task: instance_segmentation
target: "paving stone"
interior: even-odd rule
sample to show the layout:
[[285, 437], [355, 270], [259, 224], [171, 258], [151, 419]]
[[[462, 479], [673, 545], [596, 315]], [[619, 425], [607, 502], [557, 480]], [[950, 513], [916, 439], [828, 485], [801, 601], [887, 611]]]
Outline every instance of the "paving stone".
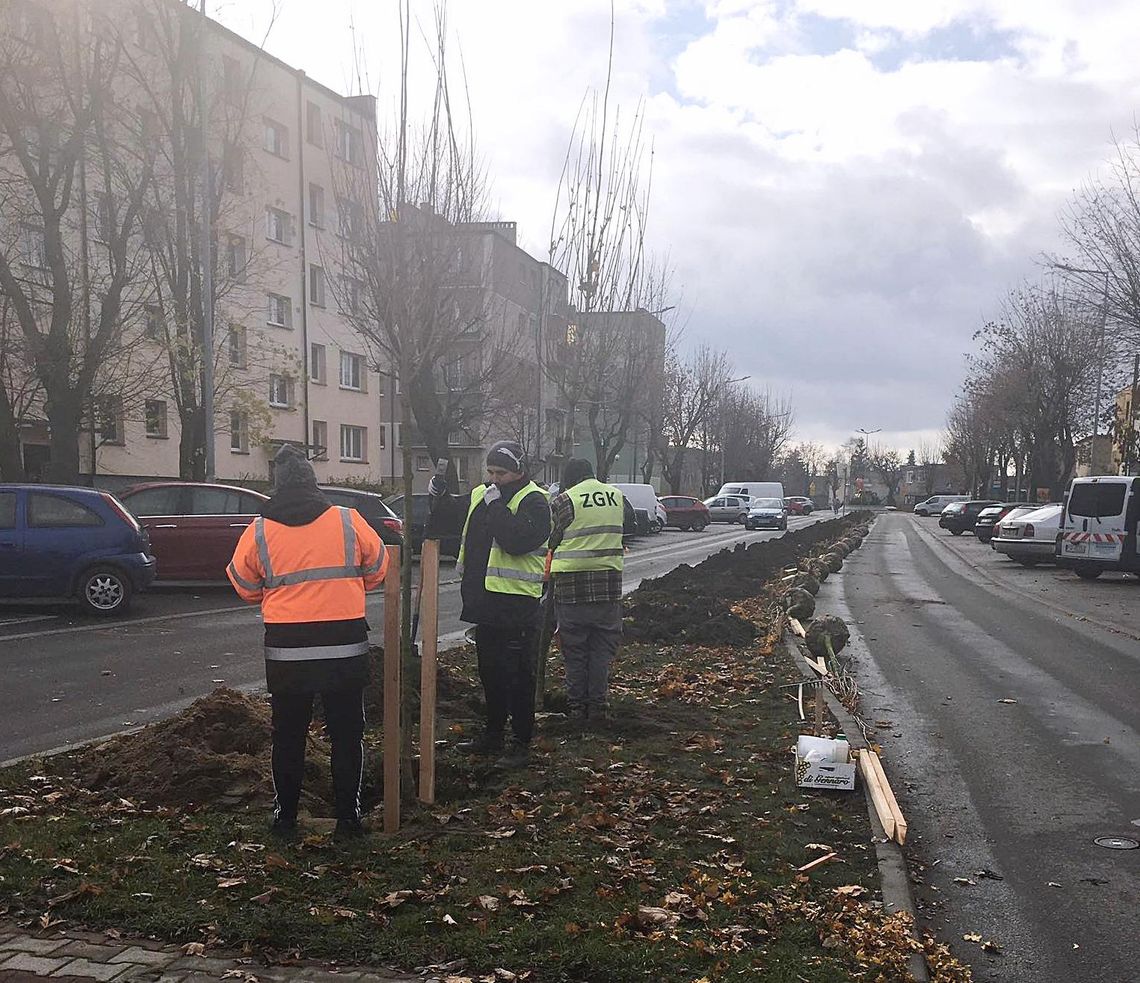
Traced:
[[165, 967], [181, 957], [178, 952], [154, 950], [135, 945], [111, 957], [109, 961], [115, 963], [126, 962], [155, 967]]
[[72, 960], [65, 958], [56, 958], [31, 954], [24, 952], [14, 952], [6, 960], [0, 963], [0, 970], [21, 970], [45, 976], [60, 969]]
[[26, 935], [17, 935], [3, 944], [0, 948], [5, 951], [16, 951], [46, 955], [51, 953], [60, 948], [68, 942], [68, 938], [42, 938]]
[[113, 957], [128, 947], [122, 944], [98, 944], [82, 940], [73, 940], [54, 952], [53, 955], [60, 956], [68, 955], [74, 958], [84, 958], [96, 962], [109, 962]]
[[78, 958], [69, 962], [52, 976], [61, 976], [72, 975], [86, 977], [106, 983], [122, 976], [128, 967], [121, 964], [111, 964], [104, 962], [97, 962], [84, 958]]
[[234, 967], [233, 959], [227, 959], [199, 956], [185, 956], [176, 959], [166, 967], [169, 972], [202, 973], [214, 973], [219, 974]]
[[[45, 978], [39, 975], [17, 970], [10, 971], [0, 969], [0, 983], [42, 983]], [[68, 976], [49, 978], [55, 983], [91, 983], [90, 979]]]

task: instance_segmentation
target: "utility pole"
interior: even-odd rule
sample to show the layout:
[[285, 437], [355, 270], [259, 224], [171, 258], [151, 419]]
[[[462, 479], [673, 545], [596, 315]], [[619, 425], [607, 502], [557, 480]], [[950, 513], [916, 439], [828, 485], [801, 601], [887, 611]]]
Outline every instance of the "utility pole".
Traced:
[[1125, 474], [1129, 475], [1133, 474], [1134, 453], [1137, 443], [1137, 430], [1136, 425], [1139, 408], [1138, 404], [1138, 384], [1140, 384], [1140, 350], [1134, 356], [1134, 367], [1130, 397], [1127, 409], [1127, 439], [1125, 445]]
[[212, 220], [210, 167], [207, 140], [207, 124], [206, 77], [208, 69], [206, 42], [209, 23], [206, 14], [206, 0], [200, 0], [200, 15], [198, 98], [200, 106], [201, 181], [202, 191], [201, 214], [201, 275], [200, 280], [202, 327], [201, 410], [203, 418], [205, 449], [205, 481], [213, 481], [215, 477], [214, 384], [212, 236]]

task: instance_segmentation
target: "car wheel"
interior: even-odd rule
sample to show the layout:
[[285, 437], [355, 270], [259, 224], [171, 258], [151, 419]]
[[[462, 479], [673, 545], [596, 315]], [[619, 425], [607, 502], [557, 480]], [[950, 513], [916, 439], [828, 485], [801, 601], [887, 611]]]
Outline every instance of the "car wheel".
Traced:
[[781, 531], [787, 531], [788, 527], [788, 524], [786, 519], [779, 527]]
[[1098, 578], [1102, 572], [1102, 568], [1082, 564], [1075, 567], [1075, 571], [1078, 577], [1084, 580], [1094, 580]]
[[1023, 558], [1016, 561], [1021, 565], [1027, 567], [1035, 567], [1039, 561], [1035, 558]]
[[708, 521], [702, 521], [691, 527], [694, 531], [698, 532], [702, 532], [706, 527], [708, 525]]
[[957, 529], [952, 529], [948, 531], [950, 531], [953, 536], [959, 536], [963, 535], [963, 530]]
[[665, 526], [659, 519], [655, 519], [651, 525], [650, 530], [653, 533], [659, 533], [663, 530]]
[[107, 566], [97, 566], [88, 569], [80, 576], [76, 593], [81, 607], [87, 613], [103, 616], [124, 613], [129, 609], [133, 591], [130, 579], [121, 571], [116, 568]]

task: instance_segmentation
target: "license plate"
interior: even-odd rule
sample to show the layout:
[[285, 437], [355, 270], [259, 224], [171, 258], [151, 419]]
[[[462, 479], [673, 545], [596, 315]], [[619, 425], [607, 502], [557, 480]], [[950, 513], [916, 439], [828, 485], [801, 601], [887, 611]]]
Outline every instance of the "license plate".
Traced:
[[1088, 547], [1086, 543], [1082, 543], [1066, 542], [1064, 545], [1064, 553], [1071, 554], [1085, 555], [1088, 551]]
[[1112, 543], [1098, 543], [1093, 545], [1096, 552], [1101, 553], [1115, 554], [1116, 550], [1116, 545]]

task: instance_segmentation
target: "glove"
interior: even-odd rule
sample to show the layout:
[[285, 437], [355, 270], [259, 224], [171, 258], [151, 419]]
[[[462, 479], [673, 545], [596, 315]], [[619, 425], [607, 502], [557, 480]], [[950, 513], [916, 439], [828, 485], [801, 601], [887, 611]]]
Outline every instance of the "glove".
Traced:
[[436, 461], [435, 471], [428, 485], [428, 492], [431, 497], [439, 497], [447, 493], [446, 473], [448, 462], [446, 458], [442, 458]]
[[499, 486], [496, 484], [490, 484], [487, 488], [484, 494], [484, 503], [489, 506], [492, 503], [501, 499], [501, 492]]

